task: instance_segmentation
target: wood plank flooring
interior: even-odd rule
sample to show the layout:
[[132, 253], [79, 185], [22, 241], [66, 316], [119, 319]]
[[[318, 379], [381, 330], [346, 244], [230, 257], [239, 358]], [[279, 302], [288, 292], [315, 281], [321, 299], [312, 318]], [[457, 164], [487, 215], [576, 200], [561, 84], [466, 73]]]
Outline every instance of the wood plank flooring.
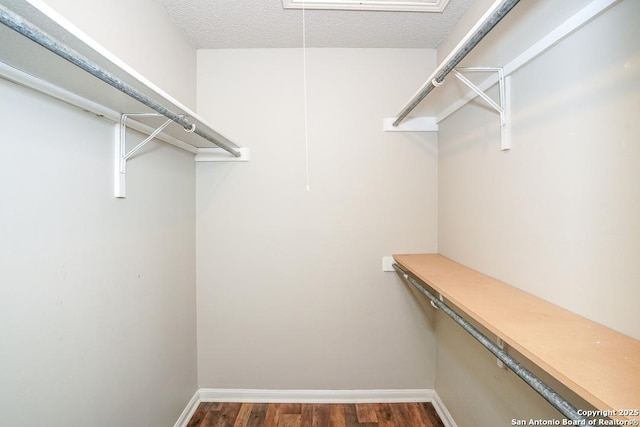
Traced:
[[214, 403], [200, 403], [187, 427], [346, 427], [445, 427], [431, 403], [384, 403], [362, 404], [292, 404], [280, 403], [276, 404], [256, 403]]

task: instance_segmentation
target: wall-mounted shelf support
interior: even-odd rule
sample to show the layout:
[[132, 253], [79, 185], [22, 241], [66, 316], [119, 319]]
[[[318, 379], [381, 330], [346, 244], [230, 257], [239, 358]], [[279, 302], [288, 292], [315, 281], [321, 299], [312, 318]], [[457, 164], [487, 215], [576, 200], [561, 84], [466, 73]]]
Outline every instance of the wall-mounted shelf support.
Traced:
[[[471, 89], [491, 106], [494, 110], [498, 112], [500, 116], [501, 136], [501, 150], [505, 151], [511, 149], [511, 119], [510, 96], [510, 78], [504, 76], [503, 68], [490, 67], [469, 67], [465, 68], [455, 68], [454, 75]], [[499, 89], [499, 105], [481, 89], [460, 72], [489, 72], [497, 74]]]
[[173, 119], [168, 119], [147, 137], [133, 148], [127, 152], [126, 149], [126, 137], [127, 119], [130, 117], [157, 117], [163, 115], [152, 113], [134, 113], [130, 114], [122, 114], [120, 123], [115, 124], [116, 130], [114, 140], [115, 151], [114, 172], [114, 176], [115, 198], [126, 198], [126, 168], [127, 160], [129, 159], [149, 142], [162, 132], [163, 129], [173, 122]]
[[[438, 305], [433, 301], [430, 300], [430, 304], [433, 308], [437, 310], [439, 309]], [[437, 296], [440, 302], [444, 303], [444, 299], [442, 295], [439, 293], [438, 292]], [[408, 279], [408, 275], [404, 278]]]
[[[496, 342], [497, 346], [502, 350], [507, 353], [508, 347], [504, 340], [499, 337], [497, 337]], [[507, 369], [506, 365], [498, 358], [497, 357], [496, 362], [498, 367], [502, 369]]]

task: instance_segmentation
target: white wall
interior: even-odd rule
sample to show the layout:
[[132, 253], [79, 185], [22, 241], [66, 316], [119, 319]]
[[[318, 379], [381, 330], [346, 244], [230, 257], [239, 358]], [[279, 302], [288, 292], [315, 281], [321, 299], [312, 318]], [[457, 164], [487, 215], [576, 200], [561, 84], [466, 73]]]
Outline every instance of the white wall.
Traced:
[[[497, 117], [478, 102], [467, 106], [440, 123], [439, 162], [439, 251], [444, 255], [635, 338], [640, 339], [640, 312], [636, 308], [640, 297], [640, 266], [636, 260], [640, 250], [640, 155], [638, 111], [640, 106], [640, 30], [637, 26], [640, 4], [632, 0], [624, 1], [513, 75], [513, 150], [500, 153]], [[515, 390], [480, 346], [467, 344], [470, 338], [451, 335], [446, 320], [438, 319], [437, 333], [439, 353], [435, 386], [460, 426], [485, 425], [508, 425], [512, 417], [547, 417], [547, 409], [531, 407], [538, 397], [529, 389]], [[515, 19], [505, 22], [499, 35], [513, 40], [512, 32], [536, 31]], [[489, 44], [474, 53], [480, 65], [502, 65], [487, 62], [495, 46]], [[475, 412], [468, 403], [482, 395], [499, 396], [486, 401], [484, 410]], [[465, 354], [474, 368], [465, 369], [449, 360], [454, 355]], [[534, 12], [547, 4], [521, 4]]]
[[[44, 425], [54, 427], [68, 427], [89, 420], [94, 426], [166, 426], [174, 424], [196, 389], [195, 264], [195, 170], [193, 155], [164, 144], [154, 144], [128, 162], [128, 199], [113, 198], [113, 125], [96, 117], [0, 79], [0, 160], [0, 323], [0, 411], [3, 425]], [[131, 134], [132, 143], [141, 137]]]
[[434, 50], [400, 50], [310, 49], [307, 53], [309, 176], [310, 191], [306, 191], [303, 76], [302, 50], [296, 49], [208, 50], [198, 52], [198, 112], [236, 142], [251, 147], [252, 162], [240, 164], [197, 164], [197, 247], [199, 382], [201, 387], [284, 389], [397, 389], [433, 387], [435, 350], [432, 322], [395, 274], [380, 271], [383, 254], [436, 251], [437, 145], [436, 134], [382, 133], [382, 117], [391, 117], [434, 66]]
[[191, 109], [195, 109], [196, 97], [196, 49], [190, 46], [182, 34], [171, 21], [163, 7], [156, 0], [112, 0], [106, 1], [86, 0], [82, 1], [72, 0], [43, 0], [50, 6], [85, 33], [172, 97]]

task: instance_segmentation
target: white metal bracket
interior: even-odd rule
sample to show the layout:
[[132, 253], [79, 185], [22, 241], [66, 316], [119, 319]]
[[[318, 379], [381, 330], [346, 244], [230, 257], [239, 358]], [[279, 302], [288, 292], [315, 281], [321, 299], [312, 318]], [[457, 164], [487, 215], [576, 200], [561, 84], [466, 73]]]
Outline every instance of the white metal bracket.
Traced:
[[[497, 344], [499, 348], [505, 351], [507, 351], [507, 345], [504, 341], [504, 340], [499, 337], [497, 337]], [[506, 369], [506, 367], [504, 363], [499, 359], [496, 359], [497, 365], [498, 367], [502, 369]]]
[[[488, 67], [467, 67], [463, 68], [456, 68], [454, 71], [456, 77], [474, 91], [494, 109], [500, 114], [501, 137], [501, 150], [507, 150], [511, 149], [511, 116], [510, 93], [510, 77], [505, 77], [502, 68]], [[462, 74], [461, 71], [466, 72], [494, 72], [498, 74], [499, 92], [499, 105], [481, 89]]]
[[[438, 309], [440, 308], [431, 300], [430, 299], [430, 304], [433, 308]], [[439, 301], [444, 302], [444, 300], [443, 296], [439, 293], [438, 292], [438, 297]]]
[[146, 144], [153, 139], [167, 126], [174, 120], [169, 119], [165, 122], [153, 132], [145, 139], [133, 148], [127, 152], [126, 149], [126, 124], [128, 117], [156, 117], [162, 115], [153, 113], [135, 113], [131, 114], [122, 114], [120, 122], [115, 124], [115, 136], [114, 140], [115, 150], [114, 173], [114, 194], [116, 198], [126, 198], [126, 169], [127, 161]]

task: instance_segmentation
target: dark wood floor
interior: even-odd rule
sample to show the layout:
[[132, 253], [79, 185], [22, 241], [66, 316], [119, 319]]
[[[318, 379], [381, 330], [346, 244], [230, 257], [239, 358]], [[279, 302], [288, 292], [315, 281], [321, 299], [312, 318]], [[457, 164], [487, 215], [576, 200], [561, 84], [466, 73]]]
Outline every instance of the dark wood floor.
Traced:
[[363, 404], [276, 404], [254, 403], [219, 403], [201, 403], [189, 423], [187, 427], [354, 427], [444, 427], [431, 403], [385, 403]]

